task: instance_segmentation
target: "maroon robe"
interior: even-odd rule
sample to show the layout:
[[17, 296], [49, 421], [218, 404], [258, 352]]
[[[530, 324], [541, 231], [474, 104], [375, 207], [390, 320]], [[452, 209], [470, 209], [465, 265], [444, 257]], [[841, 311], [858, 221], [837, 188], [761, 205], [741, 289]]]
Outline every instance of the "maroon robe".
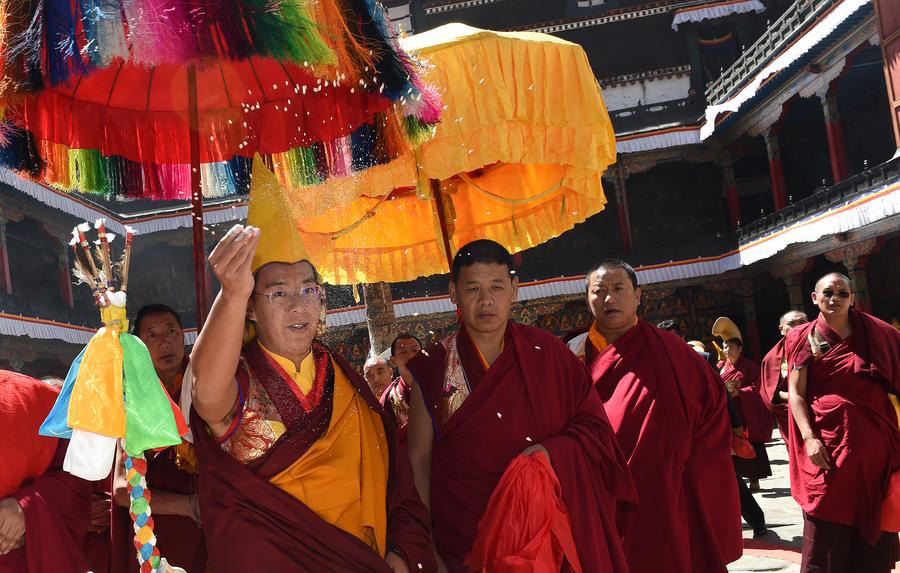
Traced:
[[639, 501], [638, 506], [622, 505], [617, 512], [617, 521], [631, 573], [669, 572], [718, 573], [726, 571], [726, 564], [739, 558], [742, 553], [741, 509], [731, 458], [731, 435], [725, 388], [716, 374], [698, 354], [678, 337], [641, 321], [600, 353], [587, 341], [586, 362], [635, 480]]
[[[887, 394], [900, 392], [900, 333], [885, 322], [861, 312], [850, 310], [852, 334], [844, 340], [829, 327], [822, 314], [815, 321], [793, 328], [787, 336], [786, 349], [790, 371], [802, 366], [808, 367], [806, 396], [813, 431], [823, 442], [831, 458], [831, 470], [823, 470], [814, 465], [806, 453], [804, 443], [796, 423], [790, 425], [790, 466], [792, 494], [805, 513], [818, 519], [855, 528], [869, 545], [875, 545], [883, 535], [880, 528], [881, 508], [891, 474], [900, 468], [900, 433], [896, 414]], [[812, 359], [808, 336], [814, 327], [831, 347], [817, 360]]]
[[448, 353], [443, 344], [433, 344], [407, 363], [422, 393], [435, 426], [432, 455], [431, 492], [433, 532], [437, 549], [451, 573], [464, 571], [463, 562], [476, 536], [478, 525], [494, 489], [510, 462], [528, 447], [541, 443], [549, 452], [552, 465], [561, 484], [562, 496], [570, 517], [573, 535], [584, 571], [624, 571], [628, 570], [613, 519], [616, 500], [634, 500], [633, 484], [602, 407], [583, 368], [560, 341], [545, 331], [509, 322], [504, 350], [486, 372], [476, 346], [463, 326], [457, 338], [459, 357], [471, 392], [459, 408], [442, 424], [443, 386]]
[[[24, 478], [12, 492], [5, 491], [2, 495], [15, 498], [23, 509], [26, 540], [24, 545], [0, 557], [0, 573], [82, 573], [87, 570], [82, 544], [90, 526], [91, 483], [61, 470], [69, 440], [58, 440], [53, 454], [53, 442], [57, 439], [38, 436], [38, 429], [53, 405], [58, 390], [40, 381], [15, 373], [0, 371], [0, 409], [3, 413], [0, 432], [0, 442], [28, 434], [29, 441], [0, 444], [0, 451], [9, 452], [9, 447], [18, 448], [21, 455], [34, 453], [37, 443], [50, 443], [52, 458], [48, 467], [46, 458], [42, 465], [45, 469], [40, 475]], [[11, 460], [5, 457], [0, 473], [8, 470], [10, 466], [30, 466], [34, 460]], [[15, 394], [8, 402], [7, 395]], [[7, 406], [16, 406], [8, 411]]]
[[748, 439], [752, 441], [765, 442], [771, 440], [773, 428], [772, 416], [766, 408], [760, 392], [760, 367], [742, 354], [737, 363], [733, 365], [726, 361], [720, 361], [718, 365], [723, 381], [740, 380], [740, 387], [738, 395], [735, 400], [740, 407], [745, 427], [748, 433]]
[[[258, 461], [245, 465], [226, 453], [206, 429], [205, 423], [192, 407], [191, 420], [200, 470], [198, 492], [211, 569], [217, 573], [259, 571], [298, 572], [302, 571], [390, 573], [391, 569], [384, 559], [357, 537], [327, 522], [298, 500], [268, 481], [297, 461], [328, 428], [335, 383], [329, 360], [323, 397], [311, 411], [305, 412], [275, 364], [264, 356], [262, 349], [254, 342], [244, 348], [246, 363], [274, 402], [287, 430]], [[403, 554], [412, 571], [434, 571], [435, 567], [427, 525], [427, 512], [416, 491], [408, 458], [398, 455], [393, 437], [395, 429], [391, 419], [380, 405], [367, 384], [341, 357], [333, 356], [365, 403], [381, 416], [391, 449], [387, 500], [387, 544]], [[238, 382], [245, 396], [246, 381], [239, 366]], [[313, 353], [329, 352], [316, 342]]]
[[99, 531], [95, 531], [92, 526], [84, 541], [84, 553], [91, 573], [110, 573], [112, 569], [112, 549], [113, 545], [111, 523], [117, 516], [120, 508], [116, 507], [112, 499], [112, 472], [107, 478], [92, 483], [92, 505], [94, 498], [103, 499], [110, 504], [110, 511], [107, 516], [106, 526]]
[[733, 399], [740, 409], [745, 428], [756, 455], [751, 460], [734, 455], [733, 462], [738, 475], [753, 480], [763, 479], [772, 475], [765, 442], [770, 440], [773, 431], [772, 416], [766, 408], [760, 392], [760, 373], [757, 365], [742, 355], [734, 366], [726, 361], [720, 361], [717, 366], [721, 374], [723, 381], [735, 380], [739, 382], [738, 396]]
[[786, 444], [789, 438], [789, 424], [788, 403], [779, 397], [778, 392], [788, 392], [787, 376], [783, 374], [783, 365], [786, 374], [786, 358], [784, 352], [786, 339], [783, 337], [766, 355], [762, 362], [760, 372], [760, 394], [767, 409], [775, 418], [782, 438]]

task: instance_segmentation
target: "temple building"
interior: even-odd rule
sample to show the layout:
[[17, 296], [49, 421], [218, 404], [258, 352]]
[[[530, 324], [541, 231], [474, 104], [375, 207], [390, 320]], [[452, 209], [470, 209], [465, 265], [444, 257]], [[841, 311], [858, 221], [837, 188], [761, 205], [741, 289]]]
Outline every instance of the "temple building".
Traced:
[[[618, 161], [603, 176], [607, 208], [553, 240], [515, 255], [523, 284], [515, 318], [560, 334], [589, 323], [582, 278], [592, 263], [606, 257], [621, 257], [637, 268], [644, 295], [640, 313], [650, 321], [676, 318], [688, 338], [709, 339], [712, 321], [723, 314], [734, 319], [744, 333], [748, 354], [758, 360], [776, 340], [778, 316], [792, 307], [813, 311], [809, 296], [815, 280], [827, 271], [842, 271], [854, 281], [858, 307], [900, 327], [900, 71], [900, 3], [893, 0], [663, 0], [655, 2], [636, 0], [389, 0], [384, 3], [399, 32], [416, 34], [453, 21], [481, 28], [549, 33], [584, 46], [615, 128]], [[0, 170], [0, 366], [36, 375], [60, 375], [100, 322], [86, 287], [70, 284], [68, 237], [74, 223], [104, 216], [115, 234], [128, 224], [137, 230], [129, 308], [135, 311], [143, 302], [163, 302], [183, 313], [188, 344], [195, 336], [190, 208], [183, 202], [109, 201], [79, 194], [67, 194], [28, 182]], [[428, 341], [455, 329], [455, 314], [447, 296], [446, 274], [403, 284], [329, 287], [329, 340], [335, 349], [360, 367], [371, 347], [371, 329], [411, 332]], [[206, 201], [207, 248], [246, 212], [246, 196]], [[363, 298], [390, 300], [387, 316], [365, 311]]]

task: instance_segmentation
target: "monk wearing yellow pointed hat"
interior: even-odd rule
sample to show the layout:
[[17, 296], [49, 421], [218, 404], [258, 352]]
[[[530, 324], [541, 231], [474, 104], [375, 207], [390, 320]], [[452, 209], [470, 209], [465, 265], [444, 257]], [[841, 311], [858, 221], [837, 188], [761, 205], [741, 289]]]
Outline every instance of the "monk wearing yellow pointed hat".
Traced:
[[258, 571], [336, 571], [398, 572], [434, 570], [425, 510], [415, 490], [408, 458], [396, 455], [393, 424], [363, 379], [318, 339], [325, 326], [325, 290], [289, 216], [286, 200], [275, 177], [257, 156], [254, 162], [248, 226], [235, 225], [214, 249], [208, 260], [222, 287], [194, 347], [187, 376], [192, 399], [191, 424], [200, 470], [198, 493], [212, 569], [220, 573]]

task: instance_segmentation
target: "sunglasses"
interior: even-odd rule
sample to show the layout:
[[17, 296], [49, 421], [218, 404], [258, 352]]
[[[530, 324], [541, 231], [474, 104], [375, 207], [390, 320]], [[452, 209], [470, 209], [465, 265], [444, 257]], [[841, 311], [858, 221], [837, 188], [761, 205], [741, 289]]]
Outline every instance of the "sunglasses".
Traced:
[[833, 298], [835, 295], [843, 299], [848, 299], [851, 294], [849, 291], [835, 291], [827, 289], [822, 291], [822, 296], [828, 299]]

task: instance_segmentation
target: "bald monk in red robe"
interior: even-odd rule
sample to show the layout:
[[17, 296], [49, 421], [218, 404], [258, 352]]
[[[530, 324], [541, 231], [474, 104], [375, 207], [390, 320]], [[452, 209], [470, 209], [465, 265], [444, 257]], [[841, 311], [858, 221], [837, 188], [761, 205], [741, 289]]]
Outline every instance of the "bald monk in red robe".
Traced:
[[779, 321], [779, 331], [782, 337], [763, 359], [760, 370], [760, 393], [765, 406], [775, 418], [783, 441], [787, 444], [789, 437], [788, 390], [788, 377], [787, 360], [785, 354], [785, 343], [787, 333], [794, 327], [808, 322], [808, 317], [803, 311], [791, 310], [782, 315]]
[[896, 409], [891, 400], [900, 391], [900, 332], [873, 316], [851, 309], [853, 298], [851, 281], [841, 273], [824, 275], [816, 284], [812, 299], [821, 312], [815, 321], [790, 330], [786, 341], [789, 375], [789, 400], [793, 423], [790, 427], [790, 469], [792, 494], [805, 513], [801, 571], [805, 573], [832, 573], [845, 572], [888, 573], [900, 555], [897, 534], [881, 531], [882, 504], [892, 475], [900, 469], [900, 433]]
[[759, 491], [759, 479], [771, 476], [771, 469], [765, 445], [771, 438], [773, 427], [771, 414], [766, 408], [760, 393], [760, 367], [743, 355], [743, 344], [740, 338], [732, 338], [724, 341], [723, 348], [726, 358], [718, 363], [719, 372], [727, 388], [729, 381], [734, 389], [731, 395], [740, 409], [749, 440], [753, 446], [756, 455], [752, 460], [734, 456], [733, 461], [739, 475], [748, 479], [750, 491]]
[[513, 323], [508, 319], [518, 286], [509, 252], [494, 241], [478, 240], [461, 248], [453, 261], [449, 294], [461, 314], [459, 333], [426, 348], [399, 369], [404, 380], [413, 381], [407, 444], [421, 497], [430, 506], [435, 547], [445, 571], [462, 572], [490, 497], [510, 462], [522, 453], [546, 456], [561, 485], [562, 501], [566, 508], [580, 564], [585, 572], [615, 572], [628, 570], [614, 524], [614, 508], [618, 499], [634, 500], [633, 484], [602, 407], [584, 370], [560, 341], [545, 331]]
[[[188, 573], [205, 573], [207, 566], [207, 553], [200, 518], [197, 496], [197, 475], [196, 460], [191, 444], [187, 442], [147, 454], [147, 482], [152, 494], [152, 507], [157, 545], [167, 561], [183, 569]], [[179, 396], [189, 361], [184, 350], [184, 335], [180, 318], [175, 310], [163, 304], [150, 304], [141, 308], [132, 323], [133, 333], [146, 344], [157, 375], [171, 396]], [[133, 543], [134, 529], [127, 510], [130, 504], [125, 476], [124, 457], [120, 454], [114, 479], [114, 498], [118, 505], [113, 536], [115, 566], [113, 573], [138, 573], [140, 569]]]
[[617, 522], [631, 573], [718, 573], [726, 571], [726, 564], [739, 558], [742, 553], [741, 509], [731, 456], [731, 430], [726, 406], [727, 398], [723, 384], [705, 361], [680, 338], [639, 319], [636, 313], [641, 294], [633, 268], [621, 260], [609, 259], [599, 263], [587, 277], [587, 301], [595, 322], [588, 332], [569, 341], [569, 347], [578, 357], [583, 355], [637, 486], [638, 506], [619, 504]]
[[54, 405], [59, 389], [33, 378], [7, 371], [0, 371], [0, 488], [0, 573], [84, 573], [88, 566], [81, 546], [91, 524], [91, 483], [62, 471], [67, 441], [38, 435], [38, 429]]
[[[208, 260], [222, 286], [192, 352], [184, 383], [192, 392], [191, 428], [200, 466], [198, 493], [211, 570], [217, 573], [244, 573], [251, 571], [305, 572], [310, 571], [401, 573], [435, 570], [424, 507], [417, 496], [407, 456], [397, 455], [393, 423], [362, 378], [317, 339], [325, 324], [325, 292], [317, 271], [307, 259], [294, 227], [272, 225], [262, 229], [235, 225], [214, 249]], [[261, 206], [251, 197], [250, 220]], [[266, 174], [254, 168], [254, 182]]]

